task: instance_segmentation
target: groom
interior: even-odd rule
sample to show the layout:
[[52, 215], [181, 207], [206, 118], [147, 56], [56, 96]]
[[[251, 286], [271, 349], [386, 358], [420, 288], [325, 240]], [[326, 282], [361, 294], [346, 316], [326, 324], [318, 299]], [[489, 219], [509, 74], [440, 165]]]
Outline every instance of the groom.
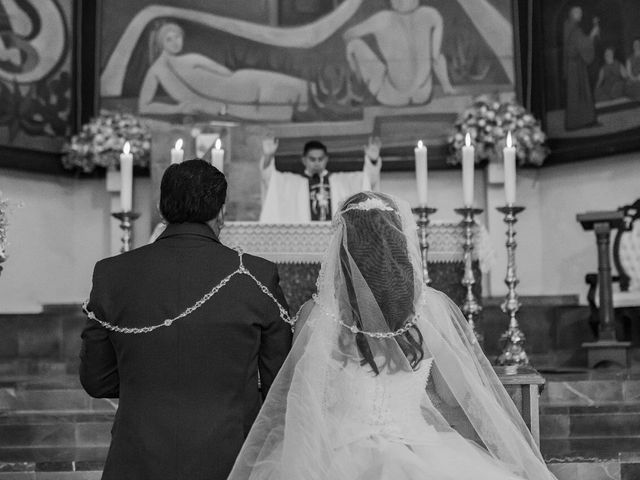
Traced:
[[[80, 379], [85, 390], [95, 398], [119, 398], [119, 405], [112, 431], [112, 439], [102, 478], [106, 480], [222, 480], [226, 478], [267, 393], [290, 348], [291, 340], [290, 326], [282, 320], [278, 304], [286, 311], [288, 307], [281, 291], [276, 265], [260, 258], [239, 253], [219, 243], [218, 235], [223, 223], [223, 206], [226, 196], [227, 183], [223, 174], [205, 161], [197, 159], [169, 166], [161, 181], [160, 211], [169, 226], [154, 243], [97, 263], [93, 275], [93, 286], [86, 310], [90, 318], [82, 334]], [[219, 290], [198, 307], [198, 300], [222, 284]], [[261, 290], [256, 280], [266, 287], [271, 296]], [[247, 271], [238, 271], [241, 261]], [[228, 283], [223, 280], [236, 271]]]

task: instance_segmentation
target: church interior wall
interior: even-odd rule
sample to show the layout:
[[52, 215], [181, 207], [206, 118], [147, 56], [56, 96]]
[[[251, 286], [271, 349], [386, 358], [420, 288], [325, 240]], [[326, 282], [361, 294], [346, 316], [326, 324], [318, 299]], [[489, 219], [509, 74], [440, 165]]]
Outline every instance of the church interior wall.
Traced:
[[[56, 176], [2, 169], [0, 175], [3, 196], [21, 206], [15, 206], [9, 216], [8, 234], [9, 238], [8, 253], [9, 257], [0, 276], [0, 313], [27, 313], [40, 311], [43, 305], [50, 304], [81, 303], [88, 296], [91, 286], [92, 269], [96, 261], [110, 255], [111, 241], [111, 223], [116, 221], [109, 216], [111, 199], [105, 188], [105, 178], [82, 179], [66, 176]], [[150, 191], [148, 178], [137, 178], [136, 183], [134, 203], [146, 212], [149, 208]], [[135, 226], [134, 236], [139, 240], [148, 238], [150, 227], [147, 212]]]
[[[9, 230], [9, 259], [0, 278], [0, 312], [39, 310], [44, 303], [80, 303], [89, 293], [92, 264], [98, 259], [111, 254], [118, 243], [118, 230], [108, 213], [117, 207], [116, 199], [105, 191], [104, 179], [91, 179], [49, 175], [1, 169], [0, 187], [5, 197], [25, 203], [11, 215]], [[587, 210], [612, 209], [635, 200], [638, 195], [637, 181], [638, 171], [636, 155], [632, 153], [536, 169], [523, 169], [518, 171], [518, 203], [526, 207], [517, 224], [519, 294], [524, 295], [584, 294], [584, 273], [596, 269], [596, 248], [593, 233], [584, 233], [575, 219], [576, 214]], [[506, 271], [505, 226], [495, 207], [505, 204], [502, 184], [488, 184], [486, 169], [476, 173], [475, 204], [486, 211], [479, 218], [488, 227], [496, 258], [490, 275], [483, 279], [484, 296], [502, 296], [506, 291], [503, 279]], [[429, 203], [438, 210], [433, 220], [457, 220], [454, 209], [462, 204], [460, 169], [429, 171]], [[259, 142], [245, 132], [229, 156], [233, 164], [228, 171], [232, 185], [230, 207], [231, 214], [237, 214], [238, 197], [257, 196], [257, 187], [246, 180], [258, 177], [249, 171], [250, 146], [259, 146]], [[233, 3], [217, 1], [206, 7], [213, 12], [266, 25], [277, 25], [277, 0], [243, 1]], [[157, 184], [148, 178], [137, 178], [134, 190], [137, 204], [144, 216], [135, 223], [134, 244], [139, 245], [148, 238], [153, 219], [158, 219], [153, 205], [157, 197]], [[382, 172], [382, 190], [400, 196], [416, 205], [417, 199], [414, 172], [410, 171]], [[408, 146], [426, 129], [423, 120], [408, 121], [401, 115], [393, 135], [388, 135], [388, 142]], [[111, 52], [127, 22], [110, 23], [101, 38], [102, 53]], [[177, 135], [161, 135], [163, 144], [155, 137], [152, 148], [155, 159], [166, 153]], [[147, 1], [129, 2], [119, 0], [112, 6], [115, 12], [125, 12], [127, 3], [136, 11], [152, 3]], [[302, 135], [294, 141], [283, 141], [282, 153], [299, 152]], [[195, 48], [201, 31], [195, 29], [189, 33], [195, 43], [186, 43], [186, 51]], [[194, 0], [170, 2], [198, 10], [201, 4]], [[514, 82], [501, 79], [501, 92], [512, 93]], [[243, 179], [242, 189], [233, 189], [233, 176]], [[343, 59], [341, 55], [330, 49], [327, 59]], [[140, 45], [148, 46], [148, 33], [145, 29]], [[257, 218], [257, 211], [244, 212], [246, 219]], [[338, 29], [334, 40], [342, 45], [342, 30]], [[366, 136], [362, 134], [351, 142], [360, 145]], [[399, 138], [404, 131], [410, 140]], [[365, 9], [376, 8], [366, 3]], [[132, 105], [135, 99], [126, 97]]]
[[[14, 209], [10, 217], [10, 257], [0, 277], [0, 313], [39, 311], [44, 303], [81, 303], [89, 293], [94, 262], [110, 254], [111, 242], [110, 194], [105, 191], [104, 179], [80, 179], [6, 170], [1, 170], [2, 190], [6, 197], [24, 205]], [[527, 207], [517, 223], [517, 262], [520, 295], [585, 295], [584, 273], [596, 270], [596, 245], [592, 233], [584, 232], [575, 219], [575, 214], [589, 210], [614, 209], [638, 198], [636, 154], [630, 153], [583, 162], [578, 165], [572, 163], [535, 169], [520, 170], [518, 180], [518, 203]], [[496, 197], [502, 193], [499, 187], [485, 185], [484, 171], [479, 171], [476, 177], [476, 205], [486, 210], [481, 219], [488, 226], [496, 258], [489, 278], [484, 279], [484, 296], [502, 296], [506, 291], [503, 282], [506, 265], [504, 226], [500, 216], [490, 216], [487, 222], [486, 207], [494, 189]], [[461, 204], [460, 170], [441, 170], [429, 172], [429, 200], [438, 210], [433, 220], [451, 220], [457, 217], [452, 210]], [[149, 178], [136, 178], [135, 201], [145, 215], [135, 224], [135, 246], [143, 244], [149, 236], [152, 195]], [[382, 190], [400, 196], [415, 204], [417, 197], [414, 172], [382, 172]]]

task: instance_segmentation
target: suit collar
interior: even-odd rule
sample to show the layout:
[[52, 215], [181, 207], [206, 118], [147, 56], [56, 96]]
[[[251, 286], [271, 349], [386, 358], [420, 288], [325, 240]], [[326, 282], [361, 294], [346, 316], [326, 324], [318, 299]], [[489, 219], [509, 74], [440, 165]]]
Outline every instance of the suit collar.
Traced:
[[172, 224], [168, 224], [166, 228], [158, 238], [158, 240], [171, 237], [188, 235], [189, 236], [198, 236], [207, 238], [219, 243], [220, 241], [210, 226], [204, 223], [176, 223]]

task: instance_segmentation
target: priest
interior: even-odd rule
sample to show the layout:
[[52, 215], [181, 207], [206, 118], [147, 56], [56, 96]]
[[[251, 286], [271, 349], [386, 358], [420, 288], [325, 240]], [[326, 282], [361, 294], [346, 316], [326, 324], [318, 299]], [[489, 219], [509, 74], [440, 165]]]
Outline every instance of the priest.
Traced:
[[262, 179], [262, 209], [259, 221], [269, 223], [303, 223], [313, 221], [331, 221], [332, 213], [342, 200], [357, 192], [367, 190], [379, 190], [381, 164], [380, 153], [381, 142], [379, 138], [370, 138], [368, 144], [364, 148], [364, 162], [362, 170], [357, 172], [332, 172], [327, 169], [329, 158], [326, 146], [321, 142], [314, 140], [307, 142], [304, 147], [301, 161], [305, 168], [303, 175], [278, 171], [275, 166], [275, 156], [278, 146], [278, 139], [270, 137], [263, 140], [263, 153], [260, 159], [260, 164]]

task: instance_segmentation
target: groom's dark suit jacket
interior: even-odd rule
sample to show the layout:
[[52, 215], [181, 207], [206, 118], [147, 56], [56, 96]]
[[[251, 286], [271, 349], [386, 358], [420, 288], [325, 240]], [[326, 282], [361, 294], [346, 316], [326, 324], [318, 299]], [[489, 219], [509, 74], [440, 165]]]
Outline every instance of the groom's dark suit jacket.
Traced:
[[[236, 275], [214, 296], [196, 311], [166, 327], [144, 334], [112, 333], [90, 318], [82, 334], [81, 368], [80, 377], [85, 390], [93, 397], [119, 398], [119, 405], [112, 431], [112, 439], [103, 475], [107, 480], [199, 480], [224, 480], [228, 474], [266, 394], [290, 348], [291, 334], [289, 325], [282, 321], [275, 303], [246, 275]], [[157, 324], [184, 311], [240, 265], [237, 253], [221, 244], [212, 230], [206, 224], [171, 224], [153, 244], [98, 262], [95, 267], [89, 309], [101, 320], [123, 327], [142, 327]], [[275, 296], [286, 309], [275, 264], [257, 257], [244, 254], [244, 264]], [[258, 371], [262, 385], [262, 396], [258, 388]]]

